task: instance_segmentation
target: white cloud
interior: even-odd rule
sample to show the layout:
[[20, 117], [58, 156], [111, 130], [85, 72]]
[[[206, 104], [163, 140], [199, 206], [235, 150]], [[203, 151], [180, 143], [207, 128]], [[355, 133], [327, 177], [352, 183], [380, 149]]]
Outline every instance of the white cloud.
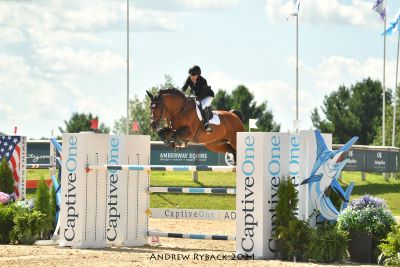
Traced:
[[155, 10], [143, 9], [133, 9], [133, 18], [131, 21], [130, 27], [135, 31], [176, 31], [182, 29], [183, 25], [177, 22], [181, 14], [174, 12], [168, 12]]
[[219, 89], [223, 89], [229, 92], [230, 92], [238, 86], [238, 85], [242, 83], [238, 80], [230, 77], [224, 73], [222, 72], [215, 72], [207, 75], [207, 80], [209, 85], [213, 87], [212, 88], [216, 93]]
[[[260, 104], [265, 101], [267, 101], [267, 108], [272, 111], [275, 121], [281, 124], [281, 130], [286, 131], [291, 130], [296, 110], [295, 105], [296, 101], [295, 96], [295, 88], [284, 81], [278, 80], [271, 80], [265, 81], [262, 80], [244, 84], [254, 95], [254, 99]], [[230, 92], [239, 85], [244, 83], [221, 72], [216, 72], [208, 74], [207, 77], [208, 83], [211, 85], [215, 92], [219, 89], [223, 89]], [[318, 100], [314, 100], [310, 93], [305, 91], [300, 91], [299, 96], [299, 117], [304, 118], [302, 125], [308, 128], [309, 123], [308, 121], [309, 115], [312, 109], [319, 104]]]
[[143, 8], [156, 10], [179, 11], [177, 12], [184, 11], [191, 11], [195, 10], [202, 11], [209, 11], [222, 10], [233, 7], [239, 4], [239, 0], [179, 0], [159, 1], [135, 0], [134, 5], [140, 8]]
[[196, 9], [207, 10], [220, 10], [232, 7], [238, 5], [239, 1], [240, 0], [179, 0], [176, 2], [178, 2], [184, 6], [184, 7], [192, 9], [192, 8]]
[[12, 27], [8, 27], [4, 26], [6, 27], [0, 27], [0, 40], [1, 38], [2, 42], [9, 43], [19, 43], [25, 41], [25, 38], [21, 30]]
[[[50, 134], [51, 129], [57, 130], [59, 126], [63, 126], [63, 120], [67, 119], [71, 116], [72, 112], [77, 112], [92, 113], [100, 116], [101, 120], [108, 125], [112, 126], [115, 119], [123, 115], [124, 108], [120, 108], [123, 96], [105, 90], [107, 85], [103, 85], [96, 80], [90, 83], [87, 87], [95, 87], [91, 90], [77, 86], [75, 82], [70, 83], [63, 75], [57, 75], [52, 79], [44, 79], [41, 77], [42, 73], [34, 68], [23, 58], [18, 56], [0, 54], [0, 95], [4, 96], [0, 100], [0, 129], [4, 132], [11, 131], [11, 127], [18, 126], [20, 133], [37, 138], [42, 137], [36, 133], [46, 134], [46, 130]], [[99, 92], [106, 92], [108, 96], [104, 98]], [[92, 92], [94, 91], [98, 92], [98, 94]], [[95, 63], [101, 65], [100, 62]]]
[[[382, 81], [383, 73], [383, 60], [379, 58], [368, 58], [364, 61], [360, 61], [356, 59], [333, 55], [322, 60], [320, 64], [313, 68], [309, 67], [307, 69], [308, 74], [315, 76], [315, 87], [324, 92], [325, 94], [337, 89], [339, 85], [344, 85], [349, 86], [368, 77], [377, 80]], [[386, 60], [386, 88], [394, 88], [396, 61]]]
[[52, 71], [58, 72], [79, 73], [105, 73], [125, 68], [126, 60], [119, 55], [106, 50], [94, 52], [84, 49], [75, 50], [69, 47], [57, 47], [53, 47], [37, 48], [37, 53], [46, 69]]
[[[352, 0], [346, 4], [340, 2], [340, 0], [309, 0], [301, 2], [300, 13], [299, 17], [302, 23], [321, 24], [325, 23], [334, 24], [348, 24], [360, 26], [369, 26], [373, 25], [378, 27], [379, 16], [372, 11], [372, 1], [358, 0]], [[283, 0], [266, 0], [265, 10], [266, 10], [268, 20], [272, 23], [277, 23], [284, 22], [292, 10], [292, 5], [291, 1]]]
[[[353, 58], [349, 58], [333, 55], [322, 59], [319, 64], [312, 66], [300, 62], [299, 107], [299, 115], [302, 129], [308, 129], [312, 126], [310, 118], [311, 111], [316, 107], [320, 107], [325, 96], [333, 91], [337, 90], [339, 86], [344, 85], [348, 87], [369, 77], [375, 80], [382, 81], [382, 59], [378, 58], [368, 58], [361, 61]], [[282, 125], [281, 131], [286, 131], [292, 129], [294, 119], [296, 110], [295, 86], [283, 80], [270, 79], [272, 80], [261, 80], [243, 84], [254, 94], [258, 104], [267, 100], [267, 108], [273, 112], [274, 120]], [[222, 88], [228, 91], [232, 91], [241, 82], [224, 73], [212, 73], [207, 76], [209, 82], [215, 89]], [[386, 63], [386, 87], [393, 89], [395, 82], [395, 76], [396, 62], [389, 59]], [[287, 64], [294, 69], [294, 58], [290, 57]], [[307, 84], [302, 83], [304, 76], [309, 77]]]
[[112, 44], [112, 40], [100, 37], [96, 34], [85, 32], [76, 32], [64, 30], [52, 31], [51, 32], [47, 31], [43, 31], [40, 29], [34, 28], [28, 30], [29, 34], [30, 40], [33, 46], [40, 47], [44, 47], [58, 45], [76, 45], [77, 43], [92, 44], [103, 45], [108, 46]]
[[[9, 4], [0, 2], [0, 23], [16, 29], [32, 29], [46, 33], [60, 31], [124, 31], [126, 23], [126, 4], [122, 1], [98, 0], [94, 2], [74, 0], [65, 1], [59, 0], [46, 0], [42, 1], [32, 1], [30, 4], [20, 5]], [[131, 7], [130, 12], [130, 17], [131, 29], [138, 31], [157, 30], [162, 31], [178, 30], [181, 26], [178, 22], [182, 12], [173, 10], [169, 12], [144, 8]]]
[[[259, 103], [267, 101], [267, 108], [272, 111], [275, 121], [281, 125], [281, 131], [287, 131], [292, 130], [296, 112], [296, 101], [295, 88], [284, 81], [278, 80], [270, 80], [268, 81], [259, 81], [246, 85], [254, 94], [256, 100]], [[309, 115], [312, 109], [318, 104], [318, 100], [311, 96], [308, 92], [299, 90], [299, 116], [302, 128], [309, 128]]]

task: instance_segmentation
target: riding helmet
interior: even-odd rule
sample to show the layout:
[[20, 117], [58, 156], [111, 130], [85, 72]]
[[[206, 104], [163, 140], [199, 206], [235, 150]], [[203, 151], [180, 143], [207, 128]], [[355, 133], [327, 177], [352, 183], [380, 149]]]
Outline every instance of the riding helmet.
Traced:
[[199, 66], [195, 65], [193, 66], [189, 69], [189, 74], [192, 75], [201, 75], [201, 70]]

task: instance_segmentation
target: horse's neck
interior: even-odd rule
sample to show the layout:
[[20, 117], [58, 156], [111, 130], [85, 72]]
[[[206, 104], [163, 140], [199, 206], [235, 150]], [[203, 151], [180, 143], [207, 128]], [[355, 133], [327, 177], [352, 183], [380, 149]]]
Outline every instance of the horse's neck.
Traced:
[[166, 108], [169, 114], [169, 117], [173, 118], [174, 117], [180, 114], [185, 107], [187, 100], [181, 97], [178, 97], [170, 95], [165, 103]]

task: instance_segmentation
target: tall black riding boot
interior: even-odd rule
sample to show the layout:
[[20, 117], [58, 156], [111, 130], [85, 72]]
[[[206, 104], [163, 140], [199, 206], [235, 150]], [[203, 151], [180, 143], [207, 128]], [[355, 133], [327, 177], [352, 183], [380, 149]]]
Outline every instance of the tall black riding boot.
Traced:
[[203, 119], [204, 125], [206, 132], [210, 133], [213, 130], [209, 122], [210, 119], [212, 115], [211, 109], [210, 107], [206, 107], [205, 109], [204, 107], [203, 116], [204, 114]]

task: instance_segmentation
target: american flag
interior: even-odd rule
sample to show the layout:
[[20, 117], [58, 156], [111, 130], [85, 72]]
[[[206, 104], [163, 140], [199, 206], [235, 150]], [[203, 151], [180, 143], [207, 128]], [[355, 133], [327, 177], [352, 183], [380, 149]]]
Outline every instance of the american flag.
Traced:
[[21, 136], [0, 136], [0, 161], [5, 157], [13, 173], [14, 183], [14, 191], [18, 198], [20, 195], [20, 191], [19, 193], [18, 185], [20, 181], [21, 165]]

